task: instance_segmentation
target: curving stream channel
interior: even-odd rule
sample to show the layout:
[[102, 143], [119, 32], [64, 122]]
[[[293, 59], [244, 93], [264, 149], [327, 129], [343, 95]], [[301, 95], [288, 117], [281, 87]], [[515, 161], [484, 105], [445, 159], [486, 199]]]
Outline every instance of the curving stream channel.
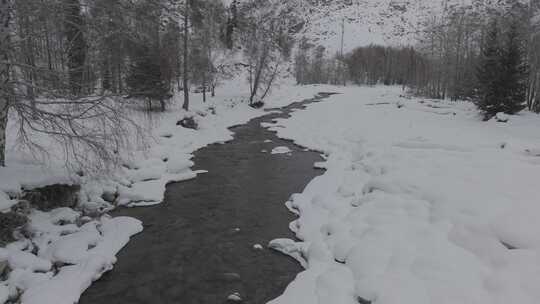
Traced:
[[[275, 134], [261, 127], [260, 123], [287, 116], [292, 110], [302, 108], [305, 103], [318, 101], [329, 94], [322, 93], [314, 99], [292, 104], [274, 113], [252, 120], [246, 124], [231, 129], [235, 132], [234, 140], [223, 144], [210, 145], [195, 152], [196, 168], [210, 171], [192, 180], [168, 185], [163, 204], [151, 208], [121, 209], [114, 214], [132, 216], [143, 221], [145, 230], [134, 238], [120, 253], [114, 270], [106, 274], [83, 294], [80, 304], [173, 304], [212, 304], [227, 303], [227, 297], [237, 291], [245, 303], [259, 304], [264, 303], [280, 295], [301, 269], [300, 265], [292, 259], [266, 248], [267, 243], [274, 238], [294, 237], [287, 227], [294, 217], [283, 204], [291, 194], [301, 192], [308, 183], [323, 171], [314, 169], [313, 163], [321, 160], [319, 154], [299, 147], [288, 141], [277, 138]], [[277, 146], [288, 146], [293, 153], [271, 155], [270, 151]], [[259, 250], [254, 248], [254, 244], [261, 244], [265, 249]]]

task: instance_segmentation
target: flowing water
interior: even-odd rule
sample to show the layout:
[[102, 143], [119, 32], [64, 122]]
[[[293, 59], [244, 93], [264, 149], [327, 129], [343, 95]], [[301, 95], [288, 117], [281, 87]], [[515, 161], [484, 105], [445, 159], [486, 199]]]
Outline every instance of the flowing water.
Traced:
[[[267, 243], [275, 238], [294, 238], [287, 225], [295, 218], [284, 205], [292, 193], [301, 192], [310, 180], [323, 172], [313, 168], [313, 163], [321, 160], [319, 154], [299, 147], [288, 141], [277, 138], [275, 134], [261, 127], [260, 123], [287, 116], [292, 110], [302, 108], [304, 104], [317, 101], [329, 95], [322, 93], [314, 99], [293, 104], [274, 113], [255, 119], [244, 125], [232, 128], [235, 134], [234, 140], [223, 144], [214, 144], [194, 152], [196, 168], [210, 171], [192, 180], [168, 185], [163, 204], [154, 207], [134, 209], [120, 209], [113, 214], [132, 216], [143, 221], [145, 230], [134, 238], [119, 254], [114, 270], [106, 274], [86, 291], [80, 300], [81, 304], [210, 304], [227, 303], [227, 297], [234, 292], [239, 293], [244, 303], [261, 304], [279, 296], [302, 269], [295, 260], [266, 248]], [[270, 151], [276, 146], [286, 146], [293, 150], [291, 154], [270, 155]], [[256, 250], [254, 244], [261, 244], [265, 249]]]

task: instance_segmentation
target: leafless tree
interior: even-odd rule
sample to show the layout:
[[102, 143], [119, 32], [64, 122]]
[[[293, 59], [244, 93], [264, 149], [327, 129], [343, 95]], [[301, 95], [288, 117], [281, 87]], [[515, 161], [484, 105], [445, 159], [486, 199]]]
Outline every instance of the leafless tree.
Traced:
[[12, 46], [11, 42], [12, 28], [12, 24], [13, 4], [12, 0], [0, 0], [0, 166], [5, 166], [5, 160], [6, 131], [9, 107], [13, 93], [13, 82], [11, 78], [12, 69], [11, 60], [11, 50]]
[[284, 35], [283, 29], [288, 26], [287, 20], [281, 14], [281, 7], [275, 3], [267, 4], [267, 7], [255, 9], [260, 4], [256, 1], [252, 1], [243, 4], [242, 11], [243, 40], [244, 52], [247, 61], [248, 79], [250, 90], [250, 94], [249, 101], [250, 105], [262, 102], [269, 92], [280, 70], [280, 66], [283, 58], [284, 47], [280, 42], [281, 35]]

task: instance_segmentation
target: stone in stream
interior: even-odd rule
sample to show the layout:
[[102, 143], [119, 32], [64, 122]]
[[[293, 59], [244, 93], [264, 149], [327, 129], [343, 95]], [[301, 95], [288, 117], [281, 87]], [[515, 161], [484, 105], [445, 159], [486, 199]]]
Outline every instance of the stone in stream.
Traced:
[[242, 299], [239, 293], [237, 292], [236, 292], [232, 294], [227, 297], [228, 302], [242, 302]]
[[256, 244], [252, 247], [256, 250], [263, 250], [264, 249], [262, 245], [258, 244]]

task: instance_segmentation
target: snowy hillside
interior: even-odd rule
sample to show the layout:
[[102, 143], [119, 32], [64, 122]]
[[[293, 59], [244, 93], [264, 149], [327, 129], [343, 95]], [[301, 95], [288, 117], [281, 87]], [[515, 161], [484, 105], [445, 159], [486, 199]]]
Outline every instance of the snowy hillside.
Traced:
[[460, 7], [482, 11], [487, 7], [495, 7], [501, 5], [502, 1], [486, 0], [482, 1], [470, 0], [354, 0], [320, 1], [301, 0], [287, 5], [294, 7], [305, 23], [298, 36], [308, 38], [312, 43], [323, 45], [331, 54], [340, 51], [341, 45], [342, 30], [344, 34], [344, 52], [350, 51], [356, 47], [372, 44], [393, 45], [415, 45], [425, 23], [432, 19], [442, 15], [445, 11], [451, 8]]
[[342, 25], [344, 28], [344, 50], [349, 51], [356, 47], [371, 44], [412, 44], [423, 21], [430, 16], [430, 11], [435, 11], [441, 7], [440, 1], [422, 0], [409, 0], [405, 1], [385, 0], [354, 0], [350, 1], [319, 1], [319, 3], [311, 4], [305, 14], [306, 18], [306, 23], [299, 35], [306, 37], [314, 43], [324, 45], [331, 53], [339, 50], [341, 43]]

